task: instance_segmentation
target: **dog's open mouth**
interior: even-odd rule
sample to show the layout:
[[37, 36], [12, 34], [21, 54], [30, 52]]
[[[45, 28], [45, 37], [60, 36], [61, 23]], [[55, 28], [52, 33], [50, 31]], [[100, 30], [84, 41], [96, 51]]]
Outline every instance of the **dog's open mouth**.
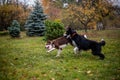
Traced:
[[47, 50], [51, 50], [52, 49], [52, 45], [47, 45], [45, 47]]
[[49, 45], [46, 45], [45, 47], [48, 51], [49, 49]]

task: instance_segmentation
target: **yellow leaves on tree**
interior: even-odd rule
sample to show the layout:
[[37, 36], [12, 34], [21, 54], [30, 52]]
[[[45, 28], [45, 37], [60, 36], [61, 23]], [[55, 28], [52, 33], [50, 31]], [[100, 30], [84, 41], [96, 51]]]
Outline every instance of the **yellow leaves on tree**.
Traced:
[[[94, 10], [95, 11], [94, 7], [90, 7], [92, 6], [88, 4], [90, 3], [86, 3], [83, 5], [77, 5], [71, 4], [71, 5], [68, 10], [69, 16], [67, 17], [71, 17], [75, 18], [73, 19], [82, 23], [86, 31], [87, 31], [88, 23], [92, 21], [94, 18], [95, 14]], [[73, 22], [75, 22], [74, 20]]]
[[61, 17], [61, 9], [55, 6], [55, 5], [54, 1], [48, 0], [42, 0], [42, 4], [44, 9], [44, 12], [48, 15], [50, 19], [55, 20], [56, 19], [60, 19]]
[[49, 12], [50, 2], [50, 0], [40, 0], [42, 1], [43, 9], [44, 7], [44, 12], [47, 13]]
[[94, 2], [91, 0], [85, 0], [83, 1], [82, 2], [82, 3], [78, 5], [72, 4], [69, 6], [68, 11], [69, 15], [66, 17], [70, 17], [73, 18], [74, 21], [73, 22], [79, 21], [84, 26], [85, 30], [86, 31], [88, 30], [86, 29], [90, 26], [87, 24], [95, 22], [97, 23], [98, 22], [108, 15], [110, 11], [110, 9], [109, 9], [111, 5], [111, 3], [106, 0], [99, 0], [95, 2]]
[[11, 4], [12, 5], [8, 4], [10, 5], [1, 5], [0, 8], [0, 22], [1, 22], [0, 26], [4, 27], [0, 29], [5, 29], [6, 31], [8, 26], [9, 27], [11, 23], [11, 21], [16, 20], [17, 20], [21, 23], [23, 23], [26, 18], [26, 17], [28, 14], [28, 12], [25, 12], [23, 8], [21, 7], [23, 6], [18, 6]]
[[110, 1], [106, 0], [99, 0], [98, 4], [97, 2], [95, 7], [96, 9], [96, 20], [99, 20], [97, 21], [101, 20], [109, 14], [111, 9], [109, 8], [113, 5], [112, 4]]

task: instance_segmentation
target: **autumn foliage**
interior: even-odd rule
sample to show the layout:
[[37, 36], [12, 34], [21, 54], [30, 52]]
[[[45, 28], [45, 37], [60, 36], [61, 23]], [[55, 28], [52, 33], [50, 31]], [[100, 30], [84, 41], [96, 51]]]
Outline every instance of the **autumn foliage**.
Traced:
[[[21, 5], [11, 4], [13, 3], [9, 4], [0, 5], [0, 30], [7, 30], [7, 27], [9, 27], [13, 20], [18, 20], [19, 21], [21, 25], [23, 25], [28, 15], [29, 9], [25, 11], [22, 5], [20, 4]], [[20, 28], [23, 29], [23, 27]]]
[[[120, 11], [120, 7], [118, 6], [112, 5], [115, 4], [111, 1], [117, 1], [115, 0], [40, 0], [40, 3], [41, 1], [43, 7], [43, 11], [46, 13], [49, 20], [54, 20], [58, 19], [66, 26], [71, 25], [73, 28], [78, 29], [85, 29], [86, 32], [89, 29], [97, 29], [97, 25], [98, 27], [100, 22], [101, 23], [104, 25], [104, 29], [107, 28], [115, 27], [119, 28], [120, 23], [119, 25], [120, 15], [119, 17]], [[7, 30], [7, 27], [9, 27], [13, 20], [17, 20], [21, 25], [21, 29], [24, 30], [24, 25], [27, 18], [29, 14], [33, 8], [32, 6], [27, 4], [27, 1], [30, 1], [28, 0], [24, 0], [23, 4], [22, 2], [21, 4], [20, 0], [1, 0], [0, 3], [0, 30]]]
[[[104, 0], [76, 0], [75, 1], [69, 0], [42, 0], [43, 5], [46, 13], [47, 13], [50, 18], [49, 19], [53, 20], [60, 19], [64, 24], [66, 26], [70, 25], [71, 26], [74, 28], [79, 29], [85, 29], [86, 32], [88, 28], [89, 29], [97, 29], [97, 26], [99, 26], [99, 23], [102, 23], [102, 25], [107, 26], [111, 22], [107, 23], [103, 20], [105, 20], [109, 21], [109, 17], [114, 15], [116, 15], [112, 13], [117, 12], [113, 10], [115, 9], [111, 9], [114, 7], [112, 1]], [[68, 3], [68, 7], [64, 7], [64, 3], [65, 4]], [[101, 29], [105, 29], [105, 26], [104, 28], [102, 27]]]

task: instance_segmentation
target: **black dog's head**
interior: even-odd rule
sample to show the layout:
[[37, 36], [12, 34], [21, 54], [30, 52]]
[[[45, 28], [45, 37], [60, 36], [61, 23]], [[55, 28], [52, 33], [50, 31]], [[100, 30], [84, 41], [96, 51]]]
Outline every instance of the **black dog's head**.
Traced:
[[69, 27], [67, 27], [66, 30], [65, 36], [68, 38], [69, 37], [73, 34], [77, 32], [73, 29]]
[[69, 35], [70, 35], [76, 32], [75, 30], [69, 27], [66, 29], [66, 34]]
[[[69, 27], [66, 28], [66, 33], [64, 35], [65, 37], [70, 38], [74, 37], [77, 33], [75, 30]], [[87, 39], [87, 38], [86, 34], [82, 35], [78, 35], [82, 37], [83, 37]]]

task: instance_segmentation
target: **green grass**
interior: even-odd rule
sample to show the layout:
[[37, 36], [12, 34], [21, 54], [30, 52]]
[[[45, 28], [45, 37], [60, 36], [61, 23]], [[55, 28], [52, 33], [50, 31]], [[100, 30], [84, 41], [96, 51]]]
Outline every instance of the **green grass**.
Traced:
[[[59, 58], [55, 58], [55, 56], [57, 52], [57, 50], [54, 51], [48, 54], [49, 53], [46, 53], [44, 37], [26, 37], [24, 32], [20, 35], [23, 36], [19, 39], [12, 39], [7, 35], [3, 36], [0, 36], [0, 80], [120, 80], [120, 30], [106, 30], [104, 31], [89, 31], [87, 34], [89, 39], [100, 41], [101, 38], [104, 38], [107, 44], [103, 47], [103, 51], [102, 51], [105, 55], [106, 56], [105, 60], [99, 60], [98, 57], [94, 56], [89, 52], [91, 51], [85, 51], [81, 52], [82, 56], [78, 55], [74, 55], [73, 51], [73, 47], [71, 46], [70, 45], [63, 49], [61, 56]], [[82, 33], [80, 30], [79, 33]]]

